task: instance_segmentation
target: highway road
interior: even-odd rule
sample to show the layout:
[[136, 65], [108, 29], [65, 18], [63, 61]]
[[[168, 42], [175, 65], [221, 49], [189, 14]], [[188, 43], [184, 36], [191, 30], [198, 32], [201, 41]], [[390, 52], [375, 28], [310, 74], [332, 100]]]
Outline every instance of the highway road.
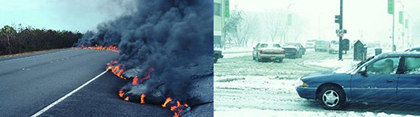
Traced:
[[[101, 50], [67, 49], [61, 50], [57, 50], [7, 58], [0, 58], [0, 114], [2, 117], [17, 116], [31, 116], [35, 114], [42, 116], [122, 116], [171, 116], [174, 114], [170, 110], [162, 108], [158, 105], [142, 104], [127, 102], [119, 98], [117, 93], [121, 87], [128, 82], [118, 78], [109, 72], [103, 73], [107, 62], [117, 59], [118, 53]], [[199, 115], [203, 114], [212, 116], [213, 110], [213, 103], [202, 105], [196, 109], [192, 109], [192, 115]], [[80, 89], [75, 91], [78, 87]]]

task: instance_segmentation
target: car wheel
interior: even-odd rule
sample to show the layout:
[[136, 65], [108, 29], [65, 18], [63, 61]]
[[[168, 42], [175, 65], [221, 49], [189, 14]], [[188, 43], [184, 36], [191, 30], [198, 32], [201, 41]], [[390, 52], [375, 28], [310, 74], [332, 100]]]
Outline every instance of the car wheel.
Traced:
[[253, 60], [256, 60], [255, 56], [253, 56]]
[[317, 94], [317, 98], [320, 103], [323, 107], [325, 109], [329, 110], [333, 110], [342, 109], [345, 104], [346, 100], [344, 91], [340, 88], [336, 86], [326, 86], [324, 87], [320, 87], [322, 88], [320, 92]]
[[263, 60], [259, 57], [256, 58], [258, 62], [261, 62]]
[[283, 58], [282, 58], [278, 59], [279, 64], [281, 62], [283, 62]]

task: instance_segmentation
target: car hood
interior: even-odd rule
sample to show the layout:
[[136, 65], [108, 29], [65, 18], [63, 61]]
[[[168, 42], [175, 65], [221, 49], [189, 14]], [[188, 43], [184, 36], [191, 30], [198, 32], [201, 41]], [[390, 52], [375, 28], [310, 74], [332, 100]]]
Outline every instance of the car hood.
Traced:
[[327, 71], [322, 71], [313, 73], [307, 74], [302, 77], [302, 80], [307, 79], [307, 80], [311, 79], [320, 78], [326, 78], [339, 76], [344, 75], [349, 75], [346, 73], [338, 73], [333, 70], [325, 70]]

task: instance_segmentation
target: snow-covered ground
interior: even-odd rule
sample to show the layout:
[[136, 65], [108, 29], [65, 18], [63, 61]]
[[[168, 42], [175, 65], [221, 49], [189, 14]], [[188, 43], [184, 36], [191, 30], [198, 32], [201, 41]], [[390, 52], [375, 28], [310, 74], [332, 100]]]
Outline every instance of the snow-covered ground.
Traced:
[[298, 78], [309, 73], [331, 69], [336, 69], [339, 67], [349, 68], [358, 61], [351, 61], [352, 54], [344, 55], [344, 61], [337, 61], [337, 54], [330, 54], [322, 52], [314, 52], [309, 50], [306, 55], [299, 59], [284, 59], [283, 63], [263, 62], [257, 62], [253, 60], [251, 51], [238, 51], [242, 49], [238, 49], [235, 51], [226, 51], [223, 56], [231, 56], [228, 54], [241, 54], [244, 56], [236, 56], [219, 59], [218, 63], [214, 65], [215, 80], [214, 88], [215, 116], [229, 116], [248, 116], [252, 117], [257, 116], [271, 117], [284, 116], [314, 116], [318, 117], [329, 116], [327, 117], [336, 116], [356, 117], [361, 116], [393, 116], [420, 115], [419, 108], [415, 106], [396, 106], [364, 104], [352, 104], [344, 110], [337, 111], [325, 110], [316, 102], [312, 100], [307, 100], [299, 97], [295, 89]]
[[224, 55], [224, 58], [231, 58], [236, 57], [249, 56], [251, 54], [252, 56], [252, 52], [253, 48], [251, 47], [232, 47], [234, 48], [224, 49], [218, 49], [216, 50], [221, 50], [223, 55]]

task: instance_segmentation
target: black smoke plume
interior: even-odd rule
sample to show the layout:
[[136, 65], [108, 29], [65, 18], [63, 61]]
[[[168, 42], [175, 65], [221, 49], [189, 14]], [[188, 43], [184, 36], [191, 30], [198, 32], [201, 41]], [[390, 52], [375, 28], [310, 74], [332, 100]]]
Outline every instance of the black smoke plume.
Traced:
[[[182, 101], [191, 105], [202, 103], [213, 102], [213, 57], [213, 0], [139, 0], [134, 3], [136, 9], [131, 13], [118, 18], [115, 20], [98, 26], [98, 32], [88, 32], [80, 39], [76, 45], [81, 46], [88, 46], [101, 45], [106, 46], [113, 45], [117, 45], [120, 50], [119, 63], [122, 63], [128, 71], [140, 71], [137, 76], [144, 76], [144, 72], [154, 67], [154, 71], [150, 73], [151, 78], [143, 82], [139, 85], [133, 87], [129, 82], [124, 88], [129, 87], [127, 93], [135, 97], [140, 97], [141, 93], [145, 93], [148, 98], [155, 96], [156, 103], [162, 103], [162, 99], [169, 97]], [[203, 88], [199, 86], [208, 86], [210, 84], [210, 88]]]

